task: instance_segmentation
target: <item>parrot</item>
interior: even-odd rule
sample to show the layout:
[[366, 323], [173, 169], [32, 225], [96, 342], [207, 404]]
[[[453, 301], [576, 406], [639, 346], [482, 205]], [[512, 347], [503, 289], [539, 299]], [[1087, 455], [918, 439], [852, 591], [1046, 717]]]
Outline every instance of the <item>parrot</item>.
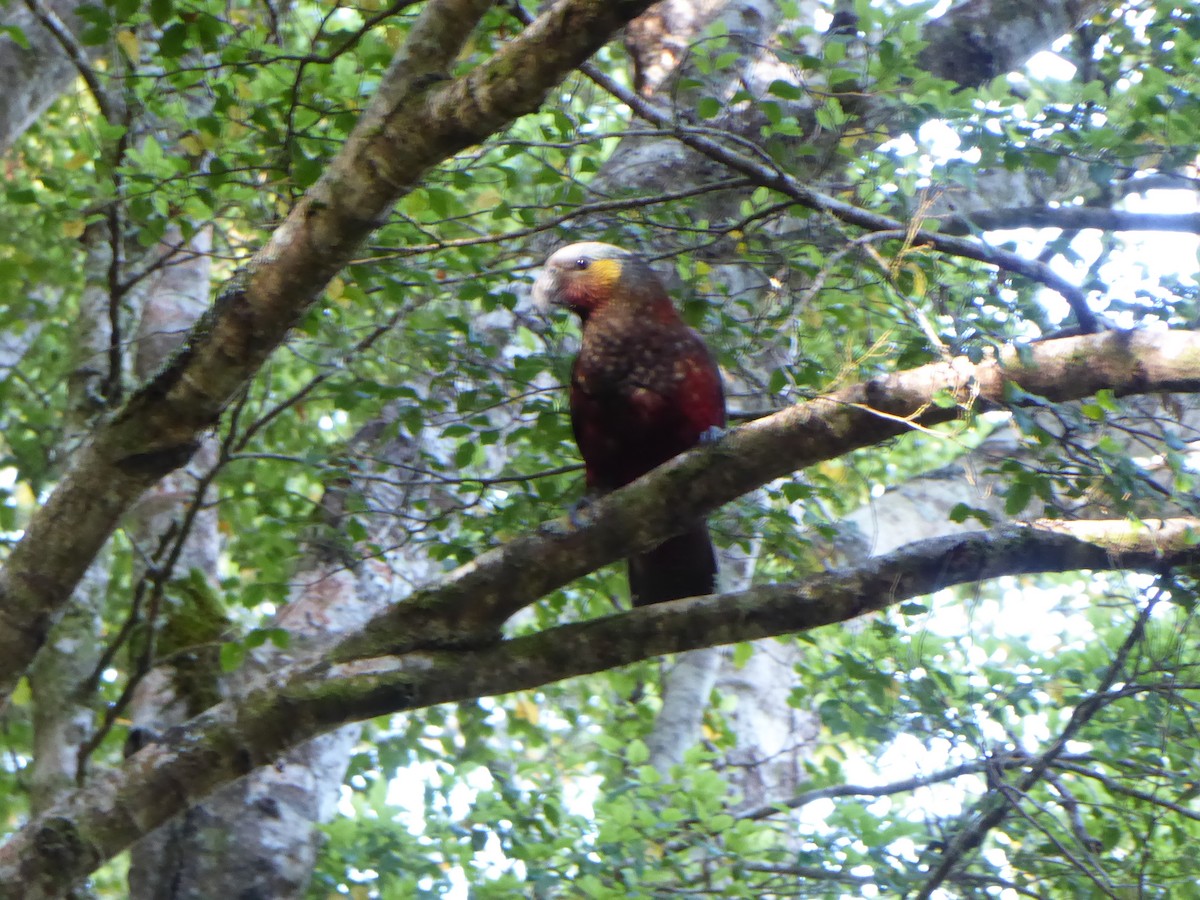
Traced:
[[[578, 316], [582, 326], [581, 347], [571, 369], [569, 395], [572, 430], [585, 466], [585, 482], [589, 496], [603, 495], [625, 485], [677, 455], [721, 432], [726, 420], [724, 392], [719, 368], [702, 337], [682, 320], [660, 279], [641, 255], [601, 242], [580, 242], [561, 247], [550, 254], [532, 289], [533, 300], [540, 308], [564, 307]], [[706, 521], [692, 524], [686, 531], [627, 561], [630, 592], [635, 607], [716, 591], [716, 558]]]

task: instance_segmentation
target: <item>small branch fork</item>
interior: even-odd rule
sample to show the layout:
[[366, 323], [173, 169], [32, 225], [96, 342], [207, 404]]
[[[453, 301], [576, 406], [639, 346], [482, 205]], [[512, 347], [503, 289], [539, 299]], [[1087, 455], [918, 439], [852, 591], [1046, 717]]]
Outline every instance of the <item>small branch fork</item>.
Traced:
[[[1100, 321], [1088, 304], [1085, 291], [1055, 272], [1045, 263], [959, 236], [908, 227], [905, 223], [843, 202], [803, 184], [751, 143], [709, 128], [697, 128], [680, 121], [668, 110], [625, 87], [589, 62], [579, 68], [587, 77], [628, 107], [639, 117], [657, 126], [700, 154], [750, 178], [754, 183], [781, 193], [801, 205], [870, 231], [896, 231], [908, 233], [913, 246], [930, 246], [941, 252], [978, 261], [1021, 275], [1058, 292], [1070, 306], [1083, 333], [1095, 333], [1101, 329]], [[737, 141], [745, 149], [733, 149], [729, 141]]]
[[1163, 593], [1157, 588], [1147, 601], [1094, 691], [1075, 707], [1070, 719], [1055, 741], [1028, 769], [1016, 783], [1004, 789], [1001, 796], [992, 796], [986, 810], [972, 823], [963, 829], [947, 846], [940, 861], [916, 895], [916, 900], [928, 900], [936, 889], [942, 885], [969, 852], [979, 847], [989, 831], [999, 826], [1025, 795], [1043, 778], [1070, 742], [1093, 716], [1106, 704], [1108, 692], [1124, 670], [1130, 654], [1143, 638], [1146, 624]]

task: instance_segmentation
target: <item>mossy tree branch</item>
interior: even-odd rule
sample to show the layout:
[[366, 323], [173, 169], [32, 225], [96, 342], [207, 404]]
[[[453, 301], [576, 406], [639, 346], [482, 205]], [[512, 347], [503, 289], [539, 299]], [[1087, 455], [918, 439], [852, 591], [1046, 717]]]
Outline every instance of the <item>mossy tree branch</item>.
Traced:
[[130, 758], [112, 777], [77, 793], [14, 835], [0, 851], [0, 898], [51, 898], [195, 800], [314, 735], [356, 719], [533, 687], [663, 654], [802, 631], [844, 620], [949, 586], [1003, 576], [1084, 569], [1159, 571], [1200, 562], [1200, 519], [1188, 518], [1133, 524], [1129, 522], [1046, 522], [925, 540], [843, 570], [825, 573], [794, 583], [760, 587], [738, 593], [685, 599], [638, 609], [473, 649], [425, 650], [331, 666], [322, 662], [297, 667], [237, 700], [225, 701], [172, 731]]
[[1200, 390], [1200, 332], [1139, 332], [1072, 337], [1036, 344], [975, 365], [963, 358], [877, 378], [747, 424], [717, 443], [689, 453], [596, 503], [581, 529], [559, 521], [493, 550], [368, 623], [320, 658], [296, 662], [242, 696], [213, 707], [133, 756], [112, 778], [73, 795], [15, 835], [0, 851], [0, 885], [20, 884], [25, 897], [51, 896], [216, 787], [276, 758], [284, 750], [350, 720], [437, 703], [517, 690], [666, 653], [802, 630], [847, 619], [945, 586], [1005, 575], [1084, 569], [1156, 570], [1197, 562], [1195, 518], [1134, 525], [1125, 522], [1040, 524], [922, 542], [840, 572], [737, 594], [683, 600], [501, 642], [500, 627], [509, 615], [579, 575], [655, 543], [696, 516], [794, 469], [963, 414], [961, 406], [1000, 406], [1013, 387], [1052, 401], [1079, 399], [1104, 388], [1118, 394]]
[[1165, 391], [1200, 391], [1200, 332], [1137, 331], [1081, 336], [1005, 349], [998, 357], [976, 364], [963, 357], [879, 377], [794, 406], [734, 430], [721, 441], [684, 454], [627, 487], [597, 501], [585, 512], [586, 528], [575, 529], [564, 519], [489, 551], [449, 575], [446, 580], [381, 613], [358, 634], [348, 636], [332, 655], [340, 660], [425, 648], [481, 645], [493, 641], [507, 618], [539, 597], [600, 566], [653, 546], [724, 503], [789, 473], [905, 433], [958, 418], [968, 409], [1003, 407], [1012, 387], [1053, 402], [1080, 399], [1105, 388], [1119, 395]]

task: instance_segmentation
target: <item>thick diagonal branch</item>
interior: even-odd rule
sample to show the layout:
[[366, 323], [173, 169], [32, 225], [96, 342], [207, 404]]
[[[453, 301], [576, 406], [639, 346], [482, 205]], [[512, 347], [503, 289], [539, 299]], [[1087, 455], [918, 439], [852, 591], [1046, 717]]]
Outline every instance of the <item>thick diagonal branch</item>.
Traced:
[[598, 567], [653, 546], [719, 506], [780, 476], [922, 427], [952, 420], [972, 405], [1001, 406], [1012, 387], [1052, 401], [1079, 399], [1106, 388], [1118, 395], [1147, 392], [1200, 390], [1200, 332], [1152, 332], [1138, 331], [1060, 339], [1006, 350], [999, 358], [975, 364], [964, 358], [883, 376], [792, 407], [739, 428], [723, 440], [676, 458], [628, 487], [599, 500], [587, 510], [588, 529], [574, 529], [565, 520], [480, 555], [435, 586], [384, 612], [334, 652], [339, 659], [382, 655], [420, 647], [476, 645], [494, 640], [503, 621], [533, 600]]
[[980, 364], [961, 359], [888, 375], [752, 422], [715, 444], [690, 452], [590, 507], [586, 528], [571, 528], [562, 520], [489, 552], [370, 622], [331, 651], [334, 660], [301, 661], [241, 697], [215, 706], [136, 755], [109, 781], [73, 795], [20, 832], [0, 852], [0, 899], [6, 884], [21, 884], [22, 897], [51, 896], [190, 803], [305, 740], [355, 719], [474, 696], [518, 690], [664, 653], [764, 637], [836, 622], [946, 585], [1002, 575], [1071, 569], [1156, 568], [1195, 562], [1194, 519], [1174, 520], [1138, 531], [1127, 523], [1011, 528], [988, 535], [957, 536], [914, 545], [844, 572], [723, 597], [693, 598], [501, 643], [499, 629], [509, 615], [580, 574], [655, 543], [722, 503], [795, 469], [962, 413], [954, 404], [1001, 404], [1014, 386], [1054, 401], [1082, 398], [1104, 388], [1117, 394], [1200, 390], [1200, 333], [1139, 331], [1063, 339], [1015, 349]]
[[214, 424], [230, 399], [250, 379], [401, 195], [409, 191], [429, 168], [539, 106], [546, 92], [602, 45], [615, 29], [649, 5], [649, 0], [560, 0], [484, 63], [456, 80], [445, 76], [462, 45], [490, 3], [485, 0], [437, 0], [426, 5], [365, 115], [320, 181], [310, 189], [253, 259], [225, 288], [172, 361], [129, 399], [124, 408], [97, 430], [45, 505], [37, 512], [0, 573], [0, 696], [6, 696], [31, 660], [85, 568], [133, 501], [149, 486], [190, 458], [199, 435]]

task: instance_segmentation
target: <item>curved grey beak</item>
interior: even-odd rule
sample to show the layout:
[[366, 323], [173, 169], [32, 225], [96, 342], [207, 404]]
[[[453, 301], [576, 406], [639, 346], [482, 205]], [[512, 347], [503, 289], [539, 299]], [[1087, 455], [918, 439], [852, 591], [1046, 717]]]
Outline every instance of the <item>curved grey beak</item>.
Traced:
[[546, 265], [542, 270], [538, 277], [535, 281], [531, 291], [531, 298], [536, 308], [544, 312], [550, 311], [553, 307], [561, 305], [559, 295], [558, 273], [552, 268]]

